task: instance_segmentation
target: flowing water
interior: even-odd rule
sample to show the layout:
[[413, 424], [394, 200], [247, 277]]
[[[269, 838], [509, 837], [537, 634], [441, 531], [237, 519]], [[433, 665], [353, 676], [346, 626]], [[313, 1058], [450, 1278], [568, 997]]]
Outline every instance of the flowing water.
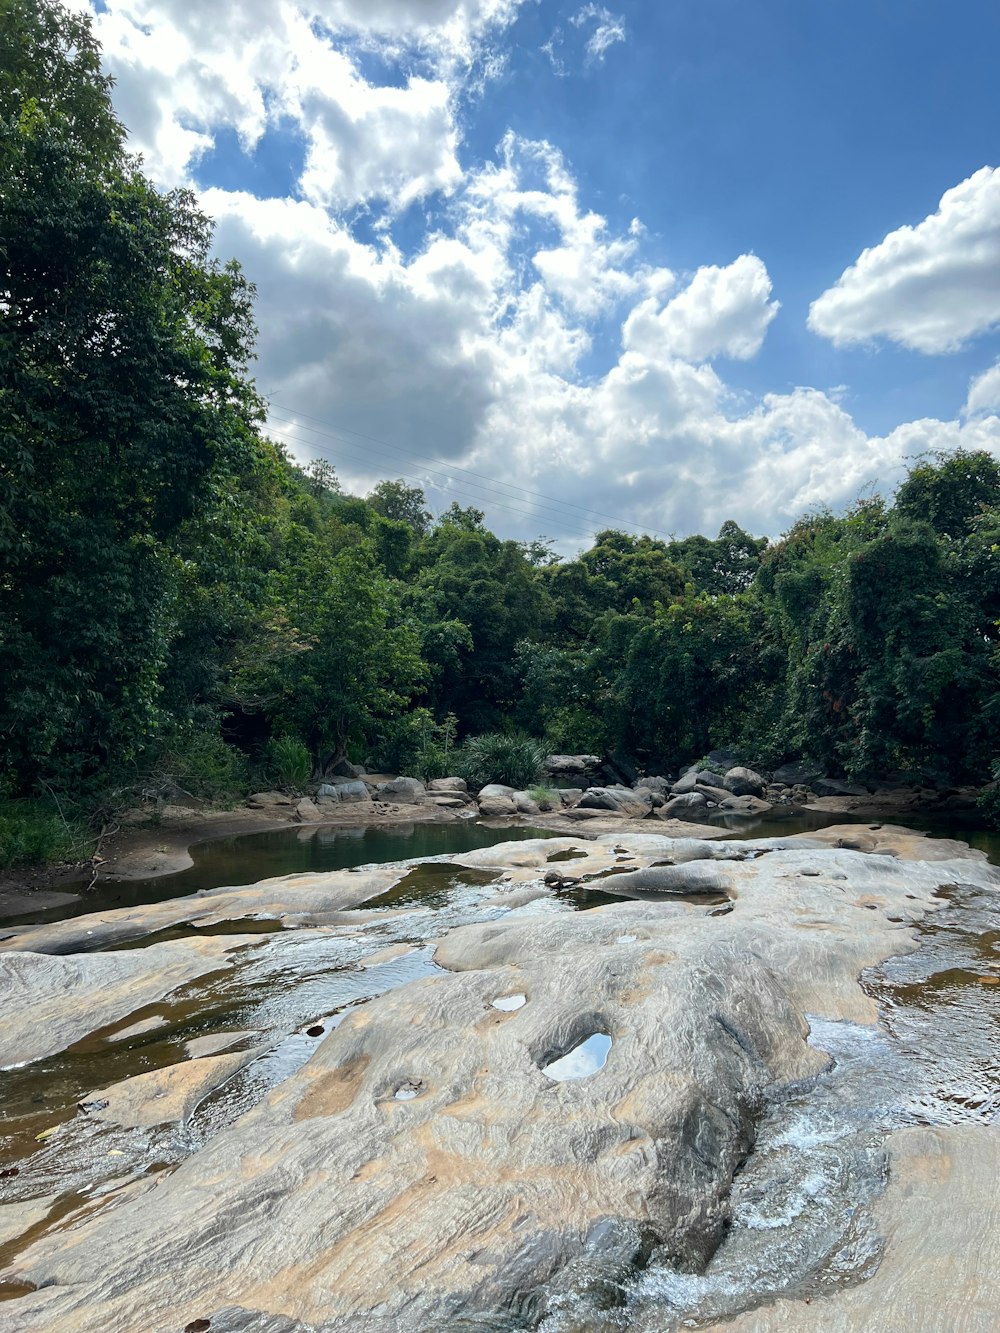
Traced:
[[[820, 1077], [777, 1090], [762, 1111], [755, 1145], [731, 1190], [732, 1220], [726, 1238], [703, 1272], [681, 1272], [656, 1253], [594, 1308], [587, 1295], [560, 1294], [542, 1324], [548, 1333], [595, 1329], [658, 1333], [699, 1326], [787, 1295], [808, 1297], [869, 1276], [880, 1262], [881, 1242], [870, 1207], [886, 1185], [885, 1139], [892, 1130], [911, 1124], [993, 1123], [1000, 1114], [1000, 913], [995, 897], [958, 883], [947, 890], [945, 905], [917, 928], [919, 948], [865, 973], [861, 984], [880, 1006], [879, 1027], [811, 1020], [811, 1042], [831, 1058]], [[415, 866], [389, 891], [325, 929], [278, 930], [275, 922], [255, 923], [267, 936], [241, 947], [231, 969], [200, 980], [49, 1059], [0, 1073], [0, 1199], [38, 1210], [29, 1232], [0, 1249], [0, 1271], [26, 1242], [81, 1206], [97, 1205], [104, 1195], [146, 1175], [169, 1171], [306, 1062], [324, 1036], [355, 1007], [388, 990], [436, 973], [430, 942], [454, 926], [500, 918], [508, 889], [500, 872], [463, 870], [440, 860]], [[280, 874], [453, 853], [545, 831], [464, 824], [369, 830], [296, 830], [207, 843], [194, 851], [195, 866], [181, 875], [103, 889], [100, 907], [122, 906]], [[123, 1130], [90, 1111], [92, 1094], [128, 1077], [164, 1068], [184, 1058], [189, 1042], [211, 1036], [234, 1052], [259, 1045], [259, 1055], [204, 1100], [185, 1125]], [[550, 1077], [599, 1077], [611, 1044], [606, 1034], [597, 1033], [546, 1071]], [[519, 910], [540, 913], [583, 910], [615, 899], [583, 884], [539, 899]], [[788, 819], [742, 822], [743, 836], [784, 836], [846, 820], [801, 812]], [[979, 844], [1000, 864], [1000, 839], [939, 826], [932, 831]], [[253, 925], [240, 920], [217, 928], [247, 935]], [[516, 993], [493, 1002], [502, 1011], [524, 1002]], [[394, 1095], [404, 1100], [417, 1092], [404, 1083]], [[0, 1286], [0, 1300], [20, 1294]]]

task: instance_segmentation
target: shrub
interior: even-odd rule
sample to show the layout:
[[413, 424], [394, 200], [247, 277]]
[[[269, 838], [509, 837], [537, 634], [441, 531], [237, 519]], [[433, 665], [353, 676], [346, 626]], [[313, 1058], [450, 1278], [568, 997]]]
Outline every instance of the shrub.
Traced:
[[538, 778], [547, 754], [547, 746], [526, 735], [494, 733], [469, 738], [458, 751], [456, 770], [472, 787], [478, 789], [490, 783], [500, 783], [519, 789], [529, 788]]
[[245, 794], [248, 786], [248, 768], [246, 758], [242, 752], [225, 742], [218, 733], [191, 728], [176, 731], [166, 738], [148, 781], [156, 785], [173, 785], [189, 795], [212, 802], [231, 802]]
[[312, 759], [308, 748], [297, 738], [285, 735], [271, 739], [267, 746], [266, 759], [266, 769], [269, 776], [279, 787], [301, 790], [309, 783], [313, 770]]
[[379, 769], [408, 775], [427, 780], [451, 775], [449, 769], [453, 762], [455, 733], [457, 728], [457, 719], [449, 713], [439, 725], [428, 709], [419, 708], [385, 724], [380, 738], [374, 749], [374, 758]]
[[85, 832], [66, 823], [60, 813], [49, 801], [26, 799], [0, 802], [0, 868], [69, 859], [76, 852], [80, 851], [85, 841]]
[[561, 807], [561, 797], [556, 789], [543, 785], [538, 785], [528, 789], [528, 796], [544, 811]]
[[994, 783], [982, 791], [978, 799], [978, 805], [988, 824], [1000, 830], [1000, 765], [994, 771]]

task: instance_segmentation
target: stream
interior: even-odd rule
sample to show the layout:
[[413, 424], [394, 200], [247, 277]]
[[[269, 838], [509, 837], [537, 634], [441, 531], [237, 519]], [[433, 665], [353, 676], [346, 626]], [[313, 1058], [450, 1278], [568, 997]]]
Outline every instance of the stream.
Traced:
[[[879, 1027], [810, 1019], [811, 1043], [831, 1057], [826, 1073], [775, 1091], [762, 1111], [753, 1150], [733, 1184], [729, 1233], [703, 1272], [681, 1273], [654, 1251], [645, 1267], [595, 1299], [582, 1291], [559, 1294], [541, 1326], [548, 1333], [598, 1329], [663, 1333], [707, 1324], [784, 1296], [810, 1297], [868, 1277], [880, 1263], [881, 1241], [870, 1210], [886, 1184], [885, 1137], [903, 1126], [994, 1122], [1000, 1111], [1000, 912], [994, 897], [959, 883], [947, 889], [945, 904], [917, 927], [918, 949], [864, 972], [861, 985], [879, 1005]], [[0, 1243], [0, 1272], [23, 1246], [62, 1217], [143, 1175], [170, 1170], [307, 1062], [324, 1036], [358, 1006], [391, 989], [437, 972], [431, 941], [453, 927], [505, 916], [501, 872], [464, 870], [438, 858], [413, 867], [392, 889], [322, 931], [280, 929], [278, 921], [225, 921], [212, 930], [245, 936], [256, 928], [267, 946], [240, 949], [233, 967], [198, 981], [46, 1060], [0, 1072], [0, 1202], [37, 1207], [38, 1218], [18, 1239]], [[544, 830], [476, 825], [418, 825], [375, 829], [297, 829], [205, 843], [193, 850], [194, 865], [179, 875], [102, 886], [97, 899], [46, 914], [51, 921], [77, 912], [156, 901], [226, 884], [417, 857], [444, 857], [499, 842], [546, 835]], [[125, 1130], [80, 1113], [92, 1091], [187, 1058], [189, 1043], [214, 1037], [227, 1052], [259, 1047], [259, 1054], [201, 1103], [184, 1125]], [[848, 820], [803, 812], [786, 820], [745, 821], [732, 837], [785, 836]], [[522, 914], [586, 910], [613, 899], [585, 886], [520, 907]], [[978, 845], [1000, 865], [1000, 837], [937, 826], [933, 831]], [[180, 925], [128, 948], [195, 933]], [[0, 1283], [0, 1300], [20, 1294]]]

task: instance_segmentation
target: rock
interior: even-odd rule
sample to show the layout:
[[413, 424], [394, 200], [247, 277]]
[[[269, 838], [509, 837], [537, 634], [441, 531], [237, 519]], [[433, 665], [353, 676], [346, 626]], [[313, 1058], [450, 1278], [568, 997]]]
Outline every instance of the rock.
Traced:
[[[62, 1051], [95, 1030], [109, 1026], [140, 1009], [162, 1000], [165, 996], [201, 976], [230, 967], [227, 954], [249, 941], [246, 936], [217, 936], [155, 944], [143, 949], [79, 955], [67, 957], [24, 951], [0, 953], [0, 993], [5, 997], [4, 1021], [0, 1028], [0, 1067], [31, 1063]], [[46, 929], [57, 931], [62, 922]]]
[[577, 806], [564, 810], [562, 813], [564, 818], [576, 821], [585, 821], [593, 819], [612, 818], [620, 817], [609, 810]]
[[695, 789], [695, 793], [703, 795], [710, 804], [720, 805], [729, 798], [731, 794], [727, 789], [713, 785], [703, 783], [699, 783]]
[[601, 763], [600, 757], [596, 755], [580, 754], [582, 755], [551, 755], [546, 758], [542, 767], [552, 776], [566, 777], [585, 776], [597, 771]]
[[561, 804], [564, 809], [573, 807], [579, 801], [583, 794], [584, 789], [578, 788], [564, 788], [558, 790], [558, 794]]
[[340, 787], [334, 784], [324, 783], [319, 786], [317, 793], [317, 800], [335, 802], [339, 802], [340, 798]]
[[371, 794], [365, 782], [359, 780], [342, 783], [338, 785], [338, 796], [340, 803], [346, 804], [359, 803], [370, 803], [372, 799]]
[[481, 792], [478, 802], [480, 814], [485, 817], [498, 817], [512, 815], [517, 813], [517, 808], [512, 795], [488, 795], [484, 797]]
[[652, 800], [650, 792], [635, 791], [622, 787], [597, 787], [588, 789], [579, 800], [578, 808], [604, 810], [637, 819], [645, 818], [652, 811]]
[[463, 809], [468, 803], [468, 798], [458, 794], [439, 793], [429, 795], [427, 799], [428, 803], [442, 809]]
[[327, 776], [345, 778], [349, 780], [354, 780], [363, 777], [366, 770], [362, 767], [353, 765], [345, 759], [341, 759], [327, 770]]
[[479, 798], [496, 798], [504, 797], [509, 799], [513, 798], [515, 792], [515, 788], [501, 784], [488, 784], [479, 790]]
[[427, 784], [428, 792], [447, 793], [467, 793], [468, 789], [466, 781], [458, 776], [430, 780]]
[[812, 784], [812, 789], [817, 796], [869, 797], [868, 788], [860, 784], [822, 777], [814, 780]]
[[399, 777], [390, 782], [379, 785], [378, 794], [379, 799], [390, 803], [401, 804], [420, 804], [428, 792], [423, 783], [416, 779], [408, 777]]
[[303, 798], [297, 804], [295, 808], [296, 815], [304, 822], [321, 822], [324, 816], [315, 803], [310, 798]]
[[683, 864], [651, 867], [632, 872], [610, 874], [590, 881], [591, 886], [599, 888], [604, 892], [637, 899], [656, 898], [665, 896], [718, 896], [727, 894], [730, 879], [718, 863], [706, 857], [692, 860]]
[[276, 806], [285, 806], [290, 807], [295, 804], [294, 798], [285, 793], [277, 791], [265, 791], [253, 794], [247, 798], [246, 804], [251, 808], [260, 808], [265, 809]]
[[198, 1105], [210, 1094], [259, 1055], [259, 1051], [251, 1049], [243, 1052], [201, 1057], [132, 1077], [99, 1091], [94, 1091], [80, 1099], [90, 1118], [129, 1128], [146, 1128], [169, 1123], [185, 1124]]
[[541, 813], [539, 804], [525, 791], [516, 791], [512, 798], [518, 813], [529, 815], [536, 815]]
[[728, 792], [736, 796], [748, 796], [761, 797], [767, 785], [767, 779], [753, 769], [737, 766], [730, 769], [725, 775], [722, 784]]
[[732, 813], [761, 816], [769, 812], [774, 808], [770, 802], [753, 796], [730, 796], [719, 805], [722, 810]]
[[689, 822], [696, 822], [707, 813], [708, 803], [704, 795], [698, 792], [691, 792], [671, 797], [656, 813], [656, 817], [662, 819], [679, 819]]
[[671, 789], [671, 783], [669, 779], [661, 776], [650, 776], [642, 779], [635, 784], [637, 789], [645, 789], [665, 796]]
[[772, 776], [774, 781], [791, 786], [808, 786], [816, 779], [822, 776], [824, 771], [821, 765], [804, 761], [797, 761], [784, 764], [774, 770]]
[[721, 774], [706, 770], [690, 769], [671, 786], [670, 793], [676, 795], [682, 795], [692, 793], [698, 785], [715, 787], [721, 784], [722, 780]]
[[660, 808], [665, 803], [666, 795], [658, 789], [651, 789], [643, 783], [634, 788], [637, 794], [645, 794], [649, 796], [652, 808], [654, 810]]

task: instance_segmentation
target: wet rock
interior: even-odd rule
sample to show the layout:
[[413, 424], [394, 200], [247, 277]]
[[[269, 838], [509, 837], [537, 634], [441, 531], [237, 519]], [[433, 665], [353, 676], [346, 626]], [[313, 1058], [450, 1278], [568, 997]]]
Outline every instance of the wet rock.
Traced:
[[90, 1093], [83, 1100], [83, 1105], [96, 1104], [96, 1109], [83, 1112], [92, 1118], [127, 1128], [146, 1128], [169, 1123], [185, 1124], [198, 1105], [210, 1094], [258, 1056], [258, 1051], [252, 1049], [237, 1053], [207, 1056], [134, 1076], [104, 1089]]
[[644, 818], [651, 812], [652, 802], [650, 793], [621, 787], [598, 787], [588, 789], [580, 799], [577, 808], [610, 811], [628, 818], [639, 819]]

